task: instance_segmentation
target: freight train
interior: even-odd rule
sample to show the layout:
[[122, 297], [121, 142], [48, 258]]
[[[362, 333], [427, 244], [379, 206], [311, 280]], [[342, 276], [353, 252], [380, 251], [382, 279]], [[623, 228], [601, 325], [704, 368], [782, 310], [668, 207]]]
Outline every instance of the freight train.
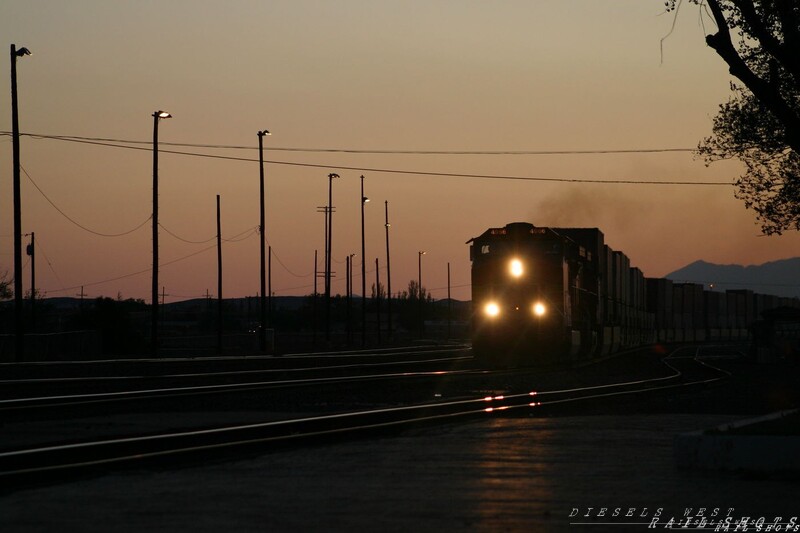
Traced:
[[477, 359], [491, 366], [500, 367], [571, 363], [604, 356], [629, 348], [653, 343], [747, 339], [749, 328], [764, 310], [781, 307], [800, 307], [800, 300], [761, 295], [745, 290], [715, 292], [695, 283], [675, 283], [666, 279], [645, 278], [641, 270], [632, 266], [626, 254], [606, 246], [602, 232], [596, 228], [569, 228], [537, 227], [528, 223], [512, 223], [500, 228], [491, 228], [469, 241], [472, 267], [472, 347]]

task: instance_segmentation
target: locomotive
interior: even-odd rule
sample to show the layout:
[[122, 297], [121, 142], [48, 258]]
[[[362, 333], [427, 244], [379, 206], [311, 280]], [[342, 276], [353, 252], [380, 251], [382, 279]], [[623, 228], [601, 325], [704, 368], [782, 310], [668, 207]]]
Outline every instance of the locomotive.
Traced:
[[678, 283], [667, 279], [645, 278], [641, 270], [631, 266], [627, 255], [606, 246], [602, 232], [596, 228], [537, 227], [529, 223], [516, 222], [499, 228], [491, 228], [469, 241], [472, 266], [472, 344], [475, 357], [488, 366], [500, 367], [571, 363], [604, 356], [632, 347], [660, 342], [739, 341], [749, 339], [749, 329], [766, 310], [785, 308], [800, 308], [800, 299], [755, 294], [748, 290], [711, 291], [696, 283]]
[[518, 222], [490, 229], [469, 241], [472, 266], [472, 336], [473, 352], [478, 359], [495, 366], [523, 366], [576, 360], [611, 352], [625, 346], [646, 342], [648, 325], [652, 332], [652, 314], [645, 311], [644, 278], [638, 268], [631, 269], [628, 257], [605, 246], [603, 233], [598, 228], [549, 228]]

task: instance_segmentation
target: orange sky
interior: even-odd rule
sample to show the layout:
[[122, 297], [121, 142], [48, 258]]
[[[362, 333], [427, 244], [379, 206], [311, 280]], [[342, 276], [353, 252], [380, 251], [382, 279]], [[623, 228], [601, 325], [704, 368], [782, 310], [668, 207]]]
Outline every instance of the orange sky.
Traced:
[[[660, 41], [670, 30], [672, 15], [660, 15], [664, 2], [643, 0], [553, 0], [492, 2], [436, 1], [198, 1], [140, 2], [5, 0], [0, 6], [0, 31], [7, 43], [30, 48], [34, 54], [17, 62], [22, 132], [144, 141], [152, 140], [152, 111], [165, 108], [175, 116], [159, 125], [161, 142], [253, 147], [247, 150], [196, 148], [187, 151], [257, 160], [257, 130], [272, 130], [266, 142], [266, 160], [321, 165], [316, 167], [267, 164], [267, 237], [273, 248], [273, 290], [279, 295], [311, 293], [314, 250], [324, 251], [323, 220], [316, 207], [326, 205], [329, 171], [343, 176], [334, 183], [334, 291], [344, 292], [344, 257], [360, 251], [359, 175], [366, 175], [368, 288], [373, 281], [375, 256], [385, 269], [384, 201], [390, 201], [392, 288], [399, 291], [417, 276], [417, 252], [424, 249], [423, 282], [438, 299], [446, 296], [448, 261], [451, 265], [454, 298], [469, 298], [468, 240], [490, 227], [520, 220], [545, 225], [600, 227], [610, 246], [623, 251], [649, 276], [658, 277], [698, 259], [720, 263], [755, 264], [798, 255], [800, 235], [762, 237], [753, 215], [733, 195], [733, 187], [584, 184], [497, 180], [344, 170], [340, 166], [452, 173], [576, 179], [704, 182], [733, 181], [741, 169], [736, 161], [706, 166], [688, 153], [529, 155], [428, 155], [285, 152], [273, 148], [451, 151], [554, 151], [690, 148], [709, 132], [717, 106], [728, 98], [730, 77], [722, 61], [706, 46], [697, 8], [685, 6], [660, 55]], [[258, 163], [162, 154], [160, 158], [160, 222], [170, 232], [191, 242], [215, 237], [215, 195], [221, 194], [223, 237], [247, 237], [224, 245], [225, 297], [255, 295], [258, 290]], [[151, 214], [152, 152], [22, 137], [22, 166], [52, 202], [74, 221], [97, 233], [123, 233], [143, 223]], [[124, 237], [100, 237], [76, 226], [54, 208], [23, 173], [23, 232], [37, 232], [37, 285], [47, 296], [98, 295], [149, 298], [151, 249], [150, 223]], [[161, 280], [170, 301], [216, 292], [216, 256], [212, 244], [186, 244], [161, 230]], [[12, 274], [11, 141], [0, 136], [0, 272]], [[0, 100], [0, 130], [10, 131], [10, 94]], [[9, 73], [8, 54], [2, 54], [0, 72]]]

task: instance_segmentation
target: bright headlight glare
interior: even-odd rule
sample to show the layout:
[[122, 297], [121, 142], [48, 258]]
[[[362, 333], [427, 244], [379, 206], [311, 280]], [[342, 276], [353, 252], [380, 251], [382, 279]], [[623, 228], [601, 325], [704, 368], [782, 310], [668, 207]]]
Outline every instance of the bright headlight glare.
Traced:
[[512, 259], [509, 265], [509, 272], [513, 277], [518, 278], [522, 276], [524, 272], [523, 264], [521, 260], [517, 259]]
[[547, 312], [546, 307], [543, 303], [539, 302], [538, 302], [533, 305], [532, 310], [534, 315], [538, 317], [543, 317], [546, 313]]
[[489, 302], [484, 307], [484, 312], [487, 316], [492, 318], [497, 317], [500, 313], [500, 308], [498, 304], [494, 302]]

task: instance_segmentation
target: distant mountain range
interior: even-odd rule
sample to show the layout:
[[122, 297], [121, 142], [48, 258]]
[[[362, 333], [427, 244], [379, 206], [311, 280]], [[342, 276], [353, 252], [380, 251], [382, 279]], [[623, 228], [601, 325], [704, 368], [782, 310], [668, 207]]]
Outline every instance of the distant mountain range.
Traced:
[[678, 282], [702, 283], [707, 287], [713, 284], [715, 290], [748, 289], [757, 293], [789, 297], [800, 297], [800, 257], [750, 266], [734, 265], [719, 265], [701, 261], [697, 261], [666, 275], [665, 278]]

